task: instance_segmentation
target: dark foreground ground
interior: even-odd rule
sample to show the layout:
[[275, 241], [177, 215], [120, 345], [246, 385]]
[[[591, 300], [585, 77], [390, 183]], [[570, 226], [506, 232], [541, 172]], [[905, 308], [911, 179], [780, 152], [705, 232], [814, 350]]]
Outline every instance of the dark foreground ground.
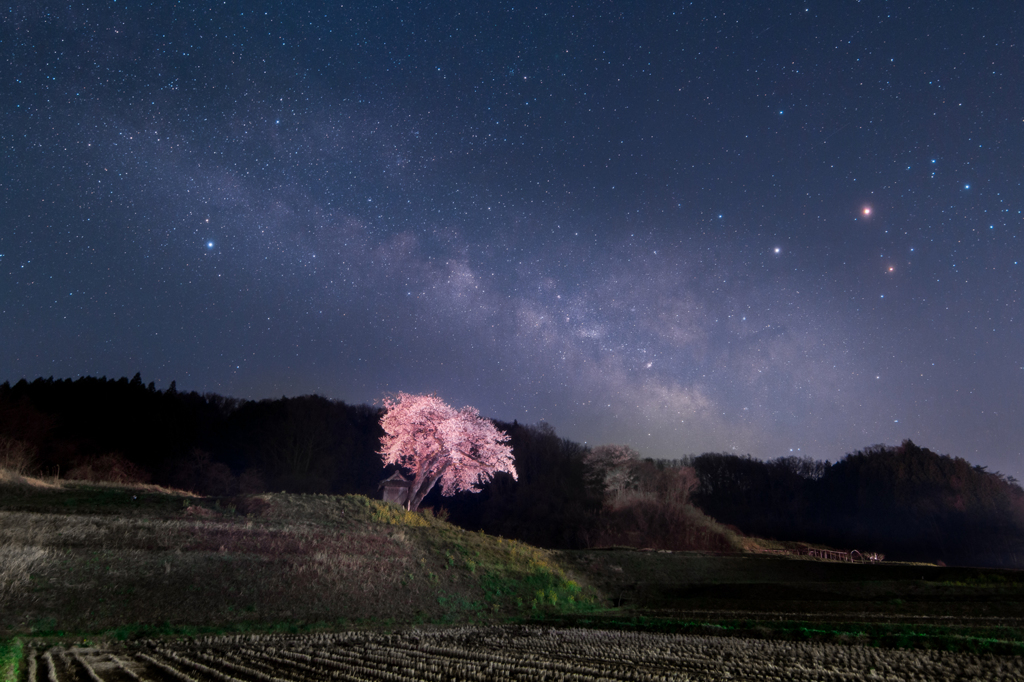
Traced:
[[717, 631], [744, 635], [818, 641], [860, 642], [865, 644], [1013, 654], [1024, 654], [1024, 571], [896, 563], [854, 564], [793, 557], [754, 555], [715, 556], [616, 549], [600, 551], [561, 552], [559, 556], [616, 607], [614, 612], [567, 616], [559, 619], [560, 624], [612, 627], [630, 627], [661, 631], [713, 633]]

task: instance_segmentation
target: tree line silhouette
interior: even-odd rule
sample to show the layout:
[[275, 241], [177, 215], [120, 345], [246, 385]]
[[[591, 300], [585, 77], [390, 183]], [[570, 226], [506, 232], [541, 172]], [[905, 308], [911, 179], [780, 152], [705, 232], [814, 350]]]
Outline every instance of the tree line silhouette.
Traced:
[[720, 522], [735, 525], [748, 534], [785, 540], [800, 540], [842, 547], [881, 551], [891, 558], [963, 564], [1024, 567], [1024, 492], [1013, 478], [989, 472], [958, 457], [939, 455], [906, 439], [900, 446], [875, 445], [847, 455], [834, 464], [790, 457], [767, 461], [725, 454], [706, 454], [692, 460], [700, 483], [693, 496], [695, 503]]
[[[561, 437], [547, 424], [494, 423], [509, 436], [519, 480], [499, 471], [480, 493], [442, 497], [436, 488], [422, 503], [460, 525], [554, 549], [620, 545], [666, 549], [735, 550], [738, 537], [720, 523], [748, 535], [884, 553], [888, 558], [976, 565], [1024, 567], [1024, 493], [1016, 481], [954, 457], [937, 454], [908, 441], [898, 446], [877, 445], [847, 455], [834, 463], [792, 457], [765, 461], [746, 456], [712, 453], [672, 460], [649, 460], [626, 447], [589, 447]], [[393, 470], [383, 468], [380, 454], [382, 408], [334, 401], [315, 395], [253, 401], [169, 389], [159, 390], [136, 375], [132, 378], [41, 379], [0, 384], [0, 468], [72, 479], [156, 483], [216, 496], [278, 492], [380, 495], [378, 486]]]

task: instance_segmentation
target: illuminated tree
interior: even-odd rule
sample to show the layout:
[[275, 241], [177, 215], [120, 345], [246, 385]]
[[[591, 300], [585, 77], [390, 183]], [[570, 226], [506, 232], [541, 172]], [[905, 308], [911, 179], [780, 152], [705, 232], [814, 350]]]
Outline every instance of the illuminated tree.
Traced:
[[385, 434], [381, 439], [381, 455], [385, 466], [394, 464], [409, 470], [413, 478], [406, 507], [415, 511], [429, 491], [440, 481], [443, 495], [450, 496], [461, 491], [478, 492], [480, 485], [489, 481], [495, 472], [504, 471], [517, 478], [509, 437], [471, 407], [456, 410], [436, 396], [400, 393], [384, 400], [385, 413], [380, 422]]

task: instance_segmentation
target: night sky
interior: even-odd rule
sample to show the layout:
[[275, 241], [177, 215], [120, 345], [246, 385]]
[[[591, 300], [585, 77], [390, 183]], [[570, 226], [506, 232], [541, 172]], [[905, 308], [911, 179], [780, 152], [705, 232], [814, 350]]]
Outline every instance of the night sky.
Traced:
[[858, 448], [906, 440], [1024, 479], [1024, 7], [1016, 0], [977, 3], [926, 1], [504, 3], [500, 2], [45, 2], [7, 2], [0, 30], [0, 380], [141, 375], [145, 383], [254, 399], [315, 393], [352, 403], [377, 403], [391, 391], [428, 392], [501, 420], [552, 424], [560, 435], [593, 445], [622, 442], [653, 458], [716, 451], [835, 460]]

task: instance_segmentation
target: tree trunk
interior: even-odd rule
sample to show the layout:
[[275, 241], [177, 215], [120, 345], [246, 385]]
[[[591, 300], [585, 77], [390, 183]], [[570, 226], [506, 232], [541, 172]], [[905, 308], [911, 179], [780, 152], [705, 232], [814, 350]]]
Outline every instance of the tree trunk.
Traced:
[[424, 498], [431, 491], [443, 474], [447, 467], [447, 462], [440, 469], [437, 473], [429, 477], [423, 484], [416, 488], [415, 481], [410, 490], [410, 495], [407, 505], [407, 509], [411, 511], [417, 511]]

